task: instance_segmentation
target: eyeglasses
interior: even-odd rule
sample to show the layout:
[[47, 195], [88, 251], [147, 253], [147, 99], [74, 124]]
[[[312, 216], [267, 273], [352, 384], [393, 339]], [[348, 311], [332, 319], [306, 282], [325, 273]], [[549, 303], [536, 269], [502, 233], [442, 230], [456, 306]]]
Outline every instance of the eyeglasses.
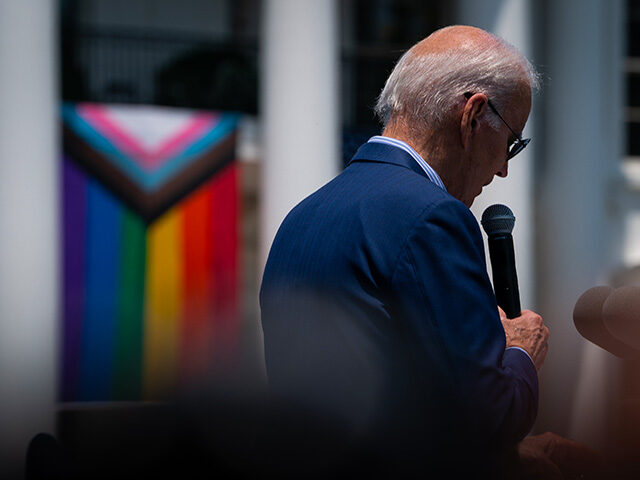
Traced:
[[[532, 138], [523, 138], [512, 129], [500, 114], [495, 107], [491, 101], [488, 98], [487, 101], [488, 105], [491, 109], [500, 119], [507, 127], [516, 138], [508, 145], [507, 152], [507, 161], [514, 157], [524, 149], [528, 145]], [[465, 98], [469, 99], [473, 94], [469, 92], [464, 94]]]

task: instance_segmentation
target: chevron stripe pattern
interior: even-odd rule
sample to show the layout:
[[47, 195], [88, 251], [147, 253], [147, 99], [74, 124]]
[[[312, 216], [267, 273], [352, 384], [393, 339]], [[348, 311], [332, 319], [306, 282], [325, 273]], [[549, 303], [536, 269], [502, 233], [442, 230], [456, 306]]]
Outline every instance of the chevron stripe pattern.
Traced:
[[62, 111], [64, 134], [64, 157], [62, 161], [63, 203], [63, 329], [61, 401], [169, 399], [176, 391], [211, 374], [212, 369], [229, 369], [236, 358], [239, 322], [238, 305], [238, 215], [238, 168], [233, 159], [238, 118], [235, 114], [189, 111], [156, 107], [85, 104], [63, 104]]

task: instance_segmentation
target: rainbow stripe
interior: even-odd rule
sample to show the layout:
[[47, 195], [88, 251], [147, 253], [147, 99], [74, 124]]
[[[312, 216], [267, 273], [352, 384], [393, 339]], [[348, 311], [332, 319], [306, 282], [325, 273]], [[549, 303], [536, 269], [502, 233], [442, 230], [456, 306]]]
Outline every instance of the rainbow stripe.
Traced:
[[[65, 157], [62, 162], [63, 176], [63, 242], [64, 276], [63, 303], [64, 311], [61, 392], [62, 401], [125, 400], [160, 399], [169, 397], [185, 384], [197, 382], [222, 365], [226, 368], [233, 363], [237, 349], [238, 317], [238, 167], [233, 161], [148, 225], [99, 181], [80, 168], [73, 158]], [[132, 162], [142, 167], [156, 164], [161, 155], [175, 154], [178, 143], [186, 153], [185, 140], [203, 139], [203, 125], [222, 121], [219, 115], [203, 115], [158, 147], [154, 154], [145, 155], [143, 163]], [[130, 139], [120, 138], [119, 152], [136, 148]], [[102, 112], [90, 111], [88, 116], [95, 120]]]
[[145, 327], [144, 352], [144, 374], [143, 395], [145, 399], [166, 397], [171, 394], [176, 383], [176, 365], [180, 343], [178, 327], [182, 320], [183, 307], [183, 271], [184, 245], [181, 228], [183, 213], [177, 210], [171, 210], [155, 223], [149, 230], [147, 241], [147, 265], [146, 272], [147, 280], [144, 322]]

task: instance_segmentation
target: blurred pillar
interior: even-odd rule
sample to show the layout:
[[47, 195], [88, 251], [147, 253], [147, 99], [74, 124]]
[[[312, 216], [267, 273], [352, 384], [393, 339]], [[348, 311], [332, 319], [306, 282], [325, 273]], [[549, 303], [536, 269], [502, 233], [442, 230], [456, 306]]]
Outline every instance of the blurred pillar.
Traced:
[[608, 185], [618, 173], [623, 153], [624, 116], [623, 111], [624, 2], [620, 0], [566, 0], [559, 2], [549, 1], [544, 15], [545, 61], [548, 77], [543, 93], [545, 108], [545, 146], [537, 177], [539, 197], [539, 286], [540, 310], [551, 330], [550, 349], [541, 376], [541, 400], [538, 430], [550, 429], [597, 447], [606, 447], [611, 433], [611, 408], [617, 394], [615, 386], [616, 361], [614, 357], [583, 340], [576, 331], [571, 317], [575, 302], [584, 291], [595, 285], [608, 283], [608, 271], [615, 259], [610, 247], [612, 223]]
[[57, 2], [50, 0], [3, 0], [0, 4], [0, 478], [21, 478], [28, 441], [38, 432], [46, 431], [53, 434], [56, 373], [58, 298], [58, 189], [56, 60], [58, 39], [56, 34]]
[[334, 0], [266, 0], [263, 5], [264, 11], [263, 45], [261, 71], [261, 111], [263, 126], [263, 146], [261, 194], [260, 272], [264, 266], [270, 246], [281, 222], [292, 207], [338, 173], [340, 162], [339, 136], [341, 129], [338, 107], [338, 76], [339, 60], [337, 22], [337, 10]]
[[[488, 205], [500, 203], [510, 206], [516, 217], [516, 224], [513, 232], [520, 294], [523, 308], [534, 309], [536, 304], [535, 290], [534, 233], [533, 164], [539, 142], [534, 130], [536, 103], [538, 99], [534, 98], [532, 112], [525, 128], [523, 136], [534, 138], [529, 146], [509, 163], [509, 173], [507, 179], [495, 178], [491, 185], [487, 186], [473, 204], [472, 211], [478, 220]], [[457, 0], [456, 9], [456, 23], [471, 25], [484, 29], [502, 37], [517, 48], [531, 61], [533, 53], [532, 22], [530, 12], [531, 0], [487, 0], [480, 2], [476, 0]], [[486, 256], [489, 260], [487, 245], [485, 241]]]

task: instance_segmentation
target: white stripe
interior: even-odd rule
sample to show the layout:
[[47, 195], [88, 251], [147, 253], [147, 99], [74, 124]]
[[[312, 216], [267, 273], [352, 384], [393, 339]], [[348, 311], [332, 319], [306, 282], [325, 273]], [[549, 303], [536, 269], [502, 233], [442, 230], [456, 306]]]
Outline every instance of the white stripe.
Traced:
[[431, 181], [446, 191], [446, 188], [438, 174], [433, 169], [410, 145], [403, 141], [389, 137], [381, 136], [374, 136], [370, 138], [368, 142], [381, 143], [397, 147], [408, 153], [418, 164], [423, 170]]

